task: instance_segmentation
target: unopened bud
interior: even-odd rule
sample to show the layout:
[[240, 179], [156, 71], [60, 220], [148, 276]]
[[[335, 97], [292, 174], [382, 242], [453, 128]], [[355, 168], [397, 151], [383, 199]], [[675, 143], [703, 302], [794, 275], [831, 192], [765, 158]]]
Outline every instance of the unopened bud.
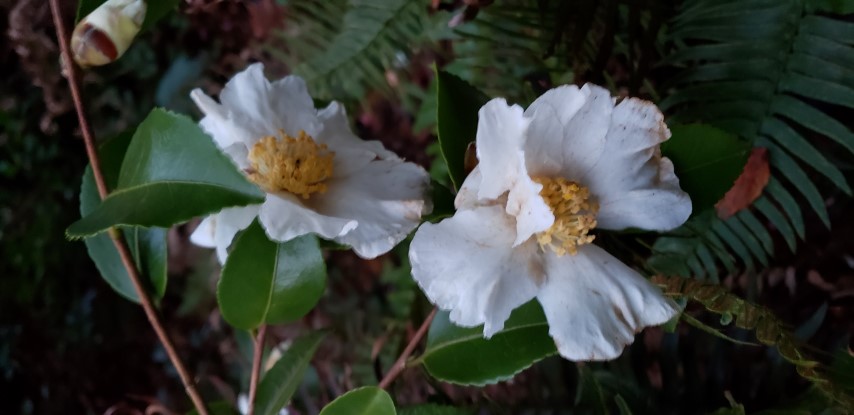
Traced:
[[76, 62], [83, 67], [98, 66], [113, 62], [125, 53], [140, 30], [146, 14], [147, 5], [145, 0], [108, 0], [80, 21], [72, 34], [71, 45], [73, 56]]

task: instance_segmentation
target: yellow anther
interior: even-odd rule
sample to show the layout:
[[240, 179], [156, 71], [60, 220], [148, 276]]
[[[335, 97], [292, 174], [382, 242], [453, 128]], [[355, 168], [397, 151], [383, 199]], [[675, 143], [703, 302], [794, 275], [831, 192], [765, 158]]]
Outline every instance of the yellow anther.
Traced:
[[251, 149], [248, 156], [251, 167], [248, 173], [249, 178], [268, 193], [287, 192], [299, 195], [306, 200], [311, 194], [326, 191], [327, 185], [323, 182], [332, 176], [334, 152], [328, 151], [326, 144], [318, 145], [312, 138], [303, 131], [299, 132], [296, 138], [290, 136], [279, 130], [279, 137], [267, 136], [260, 139]]
[[589, 235], [590, 231], [596, 227], [597, 223], [596, 218], [599, 208], [598, 204], [590, 200], [589, 189], [574, 182], [561, 178], [540, 178], [532, 179], [543, 186], [540, 195], [548, 205], [555, 217], [555, 222], [549, 229], [537, 235], [537, 240], [543, 249], [548, 247], [559, 256], [567, 254], [576, 255], [578, 246], [591, 243], [595, 239], [595, 235]]

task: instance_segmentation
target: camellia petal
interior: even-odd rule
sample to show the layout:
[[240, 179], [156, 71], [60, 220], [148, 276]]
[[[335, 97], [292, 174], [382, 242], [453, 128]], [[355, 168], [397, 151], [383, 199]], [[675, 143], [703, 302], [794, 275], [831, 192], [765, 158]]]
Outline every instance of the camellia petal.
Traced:
[[517, 247], [512, 246], [515, 239], [515, 224], [512, 218], [504, 213], [500, 206], [488, 206], [469, 210], [458, 211], [455, 215], [436, 224], [425, 223], [417, 232], [410, 246], [410, 258], [413, 276], [424, 292], [439, 308], [450, 311], [450, 320], [459, 325], [471, 327], [483, 324], [485, 337], [489, 337], [502, 329], [512, 310], [533, 298], [539, 290], [537, 284], [544, 279], [544, 268], [537, 251], [539, 246], [532, 241]]
[[310, 135], [315, 135], [320, 126], [316, 119], [316, 111], [304, 81], [299, 77], [289, 76], [271, 84], [265, 77], [262, 64], [256, 63], [251, 65], [228, 81], [220, 94], [220, 101], [240, 123], [252, 127], [257, 136], [246, 145], [250, 146], [264, 135], [272, 135], [281, 130], [294, 137], [301, 129]]
[[632, 343], [635, 333], [647, 326], [664, 324], [678, 313], [678, 309], [672, 301], [664, 297], [660, 290], [633, 270], [594, 244], [580, 247], [578, 255], [547, 255], [545, 268], [548, 275], [537, 296], [549, 321], [550, 334], [554, 339], [560, 354], [570, 360], [608, 360], [618, 357], [626, 345]]
[[210, 215], [201, 222], [191, 236], [191, 241], [201, 246], [215, 248], [219, 262], [224, 263], [227, 256], [227, 250], [237, 233], [250, 225], [259, 212], [259, 204], [243, 207], [227, 208], [215, 214]]
[[[229, 117], [229, 110], [206, 95], [200, 89], [194, 89], [190, 95], [192, 99], [205, 116], [200, 122], [201, 127], [209, 134], [213, 137], [215, 142], [221, 150], [235, 146], [240, 146], [245, 148], [245, 143], [254, 138], [254, 133], [238, 125], [233, 119]], [[236, 162], [241, 159], [231, 158]]]
[[371, 163], [353, 175], [329, 182], [329, 191], [312, 199], [311, 207], [318, 212], [327, 216], [352, 218], [358, 222], [358, 226], [351, 231], [334, 238], [337, 242], [351, 246], [358, 255], [364, 258], [374, 258], [388, 251], [401, 241], [419, 225], [422, 214], [430, 213], [430, 205], [422, 198], [429, 186], [427, 176], [421, 167], [398, 160], [379, 160]]
[[396, 154], [384, 148], [381, 142], [374, 140], [363, 140], [354, 135], [350, 130], [349, 123], [344, 106], [337, 102], [332, 102], [325, 108], [318, 111], [317, 115], [323, 124], [323, 129], [314, 137], [318, 143], [325, 144], [337, 151], [344, 149], [356, 149], [366, 151], [373, 153], [375, 158], [386, 160], [399, 158]]
[[554, 219], [548, 206], [539, 195], [542, 185], [533, 181], [528, 174], [523, 148], [528, 121], [524, 116], [520, 106], [508, 106], [504, 99], [494, 99], [487, 103], [479, 112], [480, 121], [477, 132], [477, 150], [481, 177], [486, 177], [490, 180], [480, 180], [477, 193], [479, 199], [496, 199], [506, 192], [508, 197], [505, 212], [517, 218], [516, 229], [517, 236], [514, 245], [518, 245], [524, 242], [537, 232], [541, 232], [552, 226]]
[[[375, 141], [363, 141], [351, 133], [343, 106], [334, 102], [321, 111], [316, 110], [302, 78], [290, 76], [271, 83], [265, 78], [262, 64], [253, 64], [229, 80], [220, 95], [220, 104], [197, 89], [190, 95], [206, 116], [200, 123], [219, 146], [247, 176], [267, 193], [266, 201], [255, 208], [255, 216], [238, 220], [221, 214], [204, 221], [194, 240], [209, 247], [212, 242], [204, 233], [214, 232], [213, 241], [222, 260], [234, 236], [230, 228], [244, 229], [257, 215], [269, 238], [281, 242], [309, 233], [351, 245], [361, 256], [374, 257], [387, 252], [416, 227], [429, 202], [425, 201], [429, 184], [429, 175], [422, 168], [404, 161]], [[381, 188], [370, 188], [378, 183], [367, 179], [371, 175], [385, 175], [396, 179], [383, 178]], [[221, 228], [229, 231], [221, 235]]]
[[525, 116], [530, 118], [531, 122], [524, 148], [529, 172], [534, 176], [552, 176], [557, 175], [579, 182], [584, 182], [593, 166], [605, 151], [605, 138], [609, 128], [613, 106], [613, 100], [606, 89], [588, 84], [580, 89], [574, 86], [563, 86], [550, 90], [537, 99], [525, 112]]
[[606, 150], [592, 169], [586, 184], [597, 197], [600, 205], [600, 211], [598, 216], [599, 226], [605, 229], [621, 229], [632, 227], [655, 230], [670, 230], [684, 223], [691, 214], [691, 204], [689, 196], [681, 190], [671, 162], [660, 154], [659, 145], [670, 137], [670, 133], [663, 119], [663, 115], [653, 103], [628, 97], [615, 107], [606, 140]]
[[358, 226], [358, 220], [327, 216], [319, 213], [304, 205], [297, 197], [290, 195], [278, 195], [268, 194], [266, 200], [261, 206], [259, 218], [267, 233], [270, 238], [277, 241], [286, 241], [306, 234], [313, 233], [325, 239], [333, 239], [343, 236]]
[[525, 138], [525, 134], [529, 121], [523, 117], [523, 109], [517, 105], [509, 106], [504, 99], [493, 99], [486, 104], [479, 110], [479, 119], [476, 142], [480, 169], [483, 177], [489, 179], [481, 182], [478, 192], [478, 197], [484, 199], [496, 199], [513, 188], [517, 181], [527, 176], [525, 169], [525, 159], [520, 157]]
[[451, 321], [464, 326], [484, 325], [484, 337], [489, 337], [502, 327], [512, 310], [535, 296], [542, 305], [560, 354], [571, 360], [603, 360], [617, 357], [640, 329], [668, 321], [678, 312], [674, 303], [632, 269], [593, 244], [596, 228], [618, 229], [627, 227], [670, 229], [684, 223], [691, 211], [691, 201], [679, 187], [671, 162], [660, 155], [659, 144], [670, 136], [661, 114], [654, 105], [630, 98], [616, 106], [607, 89], [587, 84], [581, 88], [570, 86], [555, 88], [536, 100], [526, 112], [497, 98], [481, 108], [477, 132], [478, 165], [464, 181], [455, 201], [456, 215], [435, 225], [425, 224], [417, 231], [410, 249], [413, 275], [431, 301], [450, 313]]

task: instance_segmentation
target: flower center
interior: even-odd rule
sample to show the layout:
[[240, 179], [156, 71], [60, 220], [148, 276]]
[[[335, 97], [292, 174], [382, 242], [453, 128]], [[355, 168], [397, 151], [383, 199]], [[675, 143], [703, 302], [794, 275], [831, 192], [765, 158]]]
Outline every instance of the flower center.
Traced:
[[308, 135], [301, 130], [296, 138], [289, 136], [280, 129], [278, 138], [271, 136], [266, 136], [260, 139], [251, 149], [248, 156], [251, 168], [248, 172], [248, 177], [268, 193], [274, 193], [284, 191], [299, 195], [306, 200], [311, 194], [319, 192], [324, 193], [328, 186], [323, 182], [332, 175], [334, 153], [327, 150], [327, 146], [323, 144], [319, 145]]
[[598, 203], [589, 200], [589, 189], [574, 182], [561, 178], [539, 178], [532, 179], [543, 186], [540, 195], [549, 206], [555, 218], [554, 224], [547, 230], [538, 234], [537, 239], [540, 245], [544, 249], [548, 247], [559, 256], [567, 254], [576, 255], [578, 246], [592, 243], [596, 236], [587, 234], [597, 226], [596, 218], [599, 208]]

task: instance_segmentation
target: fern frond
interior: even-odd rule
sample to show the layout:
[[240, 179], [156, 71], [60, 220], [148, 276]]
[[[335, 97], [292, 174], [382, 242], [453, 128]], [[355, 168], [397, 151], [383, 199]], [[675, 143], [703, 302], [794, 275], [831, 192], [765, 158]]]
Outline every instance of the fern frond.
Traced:
[[291, 8], [293, 16], [290, 22], [293, 27], [283, 32], [280, 37], [288, 46], [288, 51], [270, 51], [278, 58], [292, 68], [292, 72], [303, 77], [309, 85], [314, 96], [323, 99], [361, 99], [369, 89], [391, 92], [392, 88], [386, 78], [387, 72], [404, 65], [412, 52], [428, 42], [433, 33], [434, 21], [428, 13], [428, 5], [419, 0], [391, 0], [380, 2], [365, 0], [301, 0], [294, 3]]
[[[682, 69], [670, 82], [671, 93], [661, 104], [662, 109], [671, 114], [670, 122], [704, 122], [739, 135], [768, 150], [773, 176], [751, 210], [724, 221], [715, 218], [706, 230], [691, 236], [700, 240], [686, 260], [701, 254], [699, 246], [714, 243], [702, 251], [708, 265], [710, 253], [722, 254], [714, 237], [725, 243], [724, 250], [733, 253], [749, 270], [758, 262], [764, 265], [773, 251], [773, 241], [763, 223], [770, 224], [783, 238], [791, 250], [795, 251], [797, 239], [805, 237], [806, 227], [800, 203], [801, 199], [830, 228], [830, 220], [816, 176], [824, 176], [838, 191], [850, 196], [852, 191], [840, 169], [828, 160], [827, 152], [840, 152], [854, 156], [854, 132], [827, 111], [850, 111], [854, 106], [854, 23], [815, 13], [808, 2], [800, 0], [746, 0], [740, 1], [694, 0], [686, 2], [671, 27], [669, 37], [677, 47], [664, 62]], [[730, 259], [724, 255], [717, 255], [717, 261], [726, 267]], [[654, 255], [662, 253], [654, 247]]]
[[744, 264], [747, 270], [756, 270], [756, 262], [766, 267], [773, 253], [773, 241], [769, 232], [749, 210], [745, 210], [726, 220], [718, 218], [710, 211], [693, 218], [677, 230], [657, 239], [652, 248], [652, 254], [647, 261], [647, 265], [653, 273], [662, 273], [687, 277], [692, 276], [700, 280], [719, 282], [718, 270], [721, 266], [730, 274], [736, 273], [739, 263]]
[[667, 295], [684, 297], [701, 304], [710, 311], [723, 315], [735, 316], [735, 325], [740, 328], [754, 330], [757, 340], [766, 345], [776, 347], [781, 356], [796, 367], [798, 373], [843, 408], [854, 408], [854, 391], [846, 388], [833, 380], [834, 373], [818, 361], [811, 358], [802, 345], [786, 324], [782, 322], [768, 309], [748, 302], [731, 293], [727, 289], [716, 284], [706, 284], [697, 280], [674, 277], [653, 276], [652, 281], [661, 287]]
[[655, 43], [663, 23], [670, 17], [671, 10], [656, 3], [627, 0], [610, 0], [575, 2], [556, 0], [505, 0], [480, 9], [476, 19], [460, 26], [454, 32], [460, 38], [455, 44], [456, 60], [446, 69], [492, 96], [503, 96], [518, 102], [529, 102], [551, 84], [594, 82], [599, 84], [610, 83], [616, 88], [615, 81], [607, 74], [606, 67], [617, 54], [628, 67], [621, 71], [620, 87], [625, 86], [635, 96], [644, 82], [651, 63], [660, 55]]

